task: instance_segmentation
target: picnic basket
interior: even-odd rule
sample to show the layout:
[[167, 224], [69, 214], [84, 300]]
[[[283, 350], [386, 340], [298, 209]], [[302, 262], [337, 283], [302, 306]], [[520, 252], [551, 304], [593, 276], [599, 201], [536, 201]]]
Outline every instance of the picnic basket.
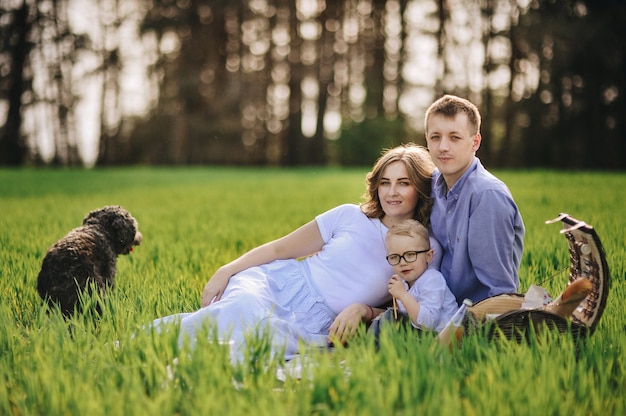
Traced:
[[521, 308], [524, 301], [524, 294], [506, 294], [490, 297], [471, 306], [465, 324], [466, 331], [472, 328], [482, 328], [487, 331], [489, 338], [500, 337], [518, 341], [530, 339], [533, 334], [546, 328], [564, 333], [570, 330], [575, 339], [585, 338], [593, 334], [604, 311], [609, 291], [609, 271], [604, 250], [599, 237], [593, 227], [562, 212], [555, 220], [546, 221], [547, 224], [562, 222], [561, 234], [565, 236], [569, 249], [570, 264], [568, 286], [580, 279], [587, 278], [591, 283], [591, 290], [569, 316], [561, 316], [544, 307], [529, 309]]

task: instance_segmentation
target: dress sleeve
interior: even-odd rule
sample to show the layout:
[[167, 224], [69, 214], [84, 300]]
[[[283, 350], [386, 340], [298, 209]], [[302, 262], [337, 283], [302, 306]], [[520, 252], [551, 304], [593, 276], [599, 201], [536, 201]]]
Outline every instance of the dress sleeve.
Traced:
[[360, 212], [360, 208], [353, 204], [343, 204], [316, 216], [316, 221], [318, 225], [322, 238], [325, 243], [328, 243], [338, 228], [344, 224], [348, 223], [350, 217]]

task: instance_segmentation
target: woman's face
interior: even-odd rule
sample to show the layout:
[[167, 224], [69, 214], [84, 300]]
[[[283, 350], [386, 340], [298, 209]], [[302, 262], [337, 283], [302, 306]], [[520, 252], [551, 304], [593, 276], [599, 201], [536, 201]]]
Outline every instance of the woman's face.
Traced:
[[412, 218], [418, 201], [419, 196], [416, 185], [411, 180], [404, 162], [396, 161], [388, 165], [383, 172], [378, 187], [378, 194], [381, 206], [385, 214], [383, 221], [388, 228], [394, 223], [406, 219]]

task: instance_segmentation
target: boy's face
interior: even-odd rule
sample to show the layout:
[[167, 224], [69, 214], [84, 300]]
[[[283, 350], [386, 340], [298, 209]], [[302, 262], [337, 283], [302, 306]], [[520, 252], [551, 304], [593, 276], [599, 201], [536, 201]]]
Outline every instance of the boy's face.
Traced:
[[[427, 250], [429, 251], [418, 254], [414, 262], [407, 262], [405, 258], [401, 258], [399, 263], [393, 266], [394, 273], [406, 281], [411, 286], [423, 273], [427, 268], [429, 263], [433, 255], [433, 250]], [[429, 242], [425, 241], [421, 238], [416, 236], [405, 236], [393, 235], [387, 239], [387, 250], [388, 254], [394, 254], [401, 255], [406, 257], [407, 252], [417, 252], [429, 249]]]
[[480, 146], [481, 141], [481, 137], [479, 133], [473, 135], [473, 129], [469, 122], [467, 115], [462, 112], [452, 117], [445, 116], [441, 114], [434, 114], [429, 117], [427, 125], [426, 137], [427, 145], [433, 161], [443, 176], [449, 190], [469, 167], [473, 160], [475, 153]]

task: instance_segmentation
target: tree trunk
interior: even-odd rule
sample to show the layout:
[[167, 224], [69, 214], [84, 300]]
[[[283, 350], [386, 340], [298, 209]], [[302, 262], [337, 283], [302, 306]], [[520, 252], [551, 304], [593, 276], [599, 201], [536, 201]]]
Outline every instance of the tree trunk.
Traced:
[[29, 8], [25, 0], [22, 5], [14, 14], [14, 22], [11, 26], [10, 30], [16, 42], [11, 51], [11, 62], [9, 75], [10, 85], [8, 96], [8, 106], [7, 119], [0, 140], [0, 164], [16, 166], [24, 164], [27, 154], [27, 147], [21, 136], [22, 118], [21, 114], [22, 108], [22, 95], [26, 88], [26, 83], [24, 79], [24, 69], [29, 49], [27, 42], [27, 37], [32, 25], [28, 20]]

